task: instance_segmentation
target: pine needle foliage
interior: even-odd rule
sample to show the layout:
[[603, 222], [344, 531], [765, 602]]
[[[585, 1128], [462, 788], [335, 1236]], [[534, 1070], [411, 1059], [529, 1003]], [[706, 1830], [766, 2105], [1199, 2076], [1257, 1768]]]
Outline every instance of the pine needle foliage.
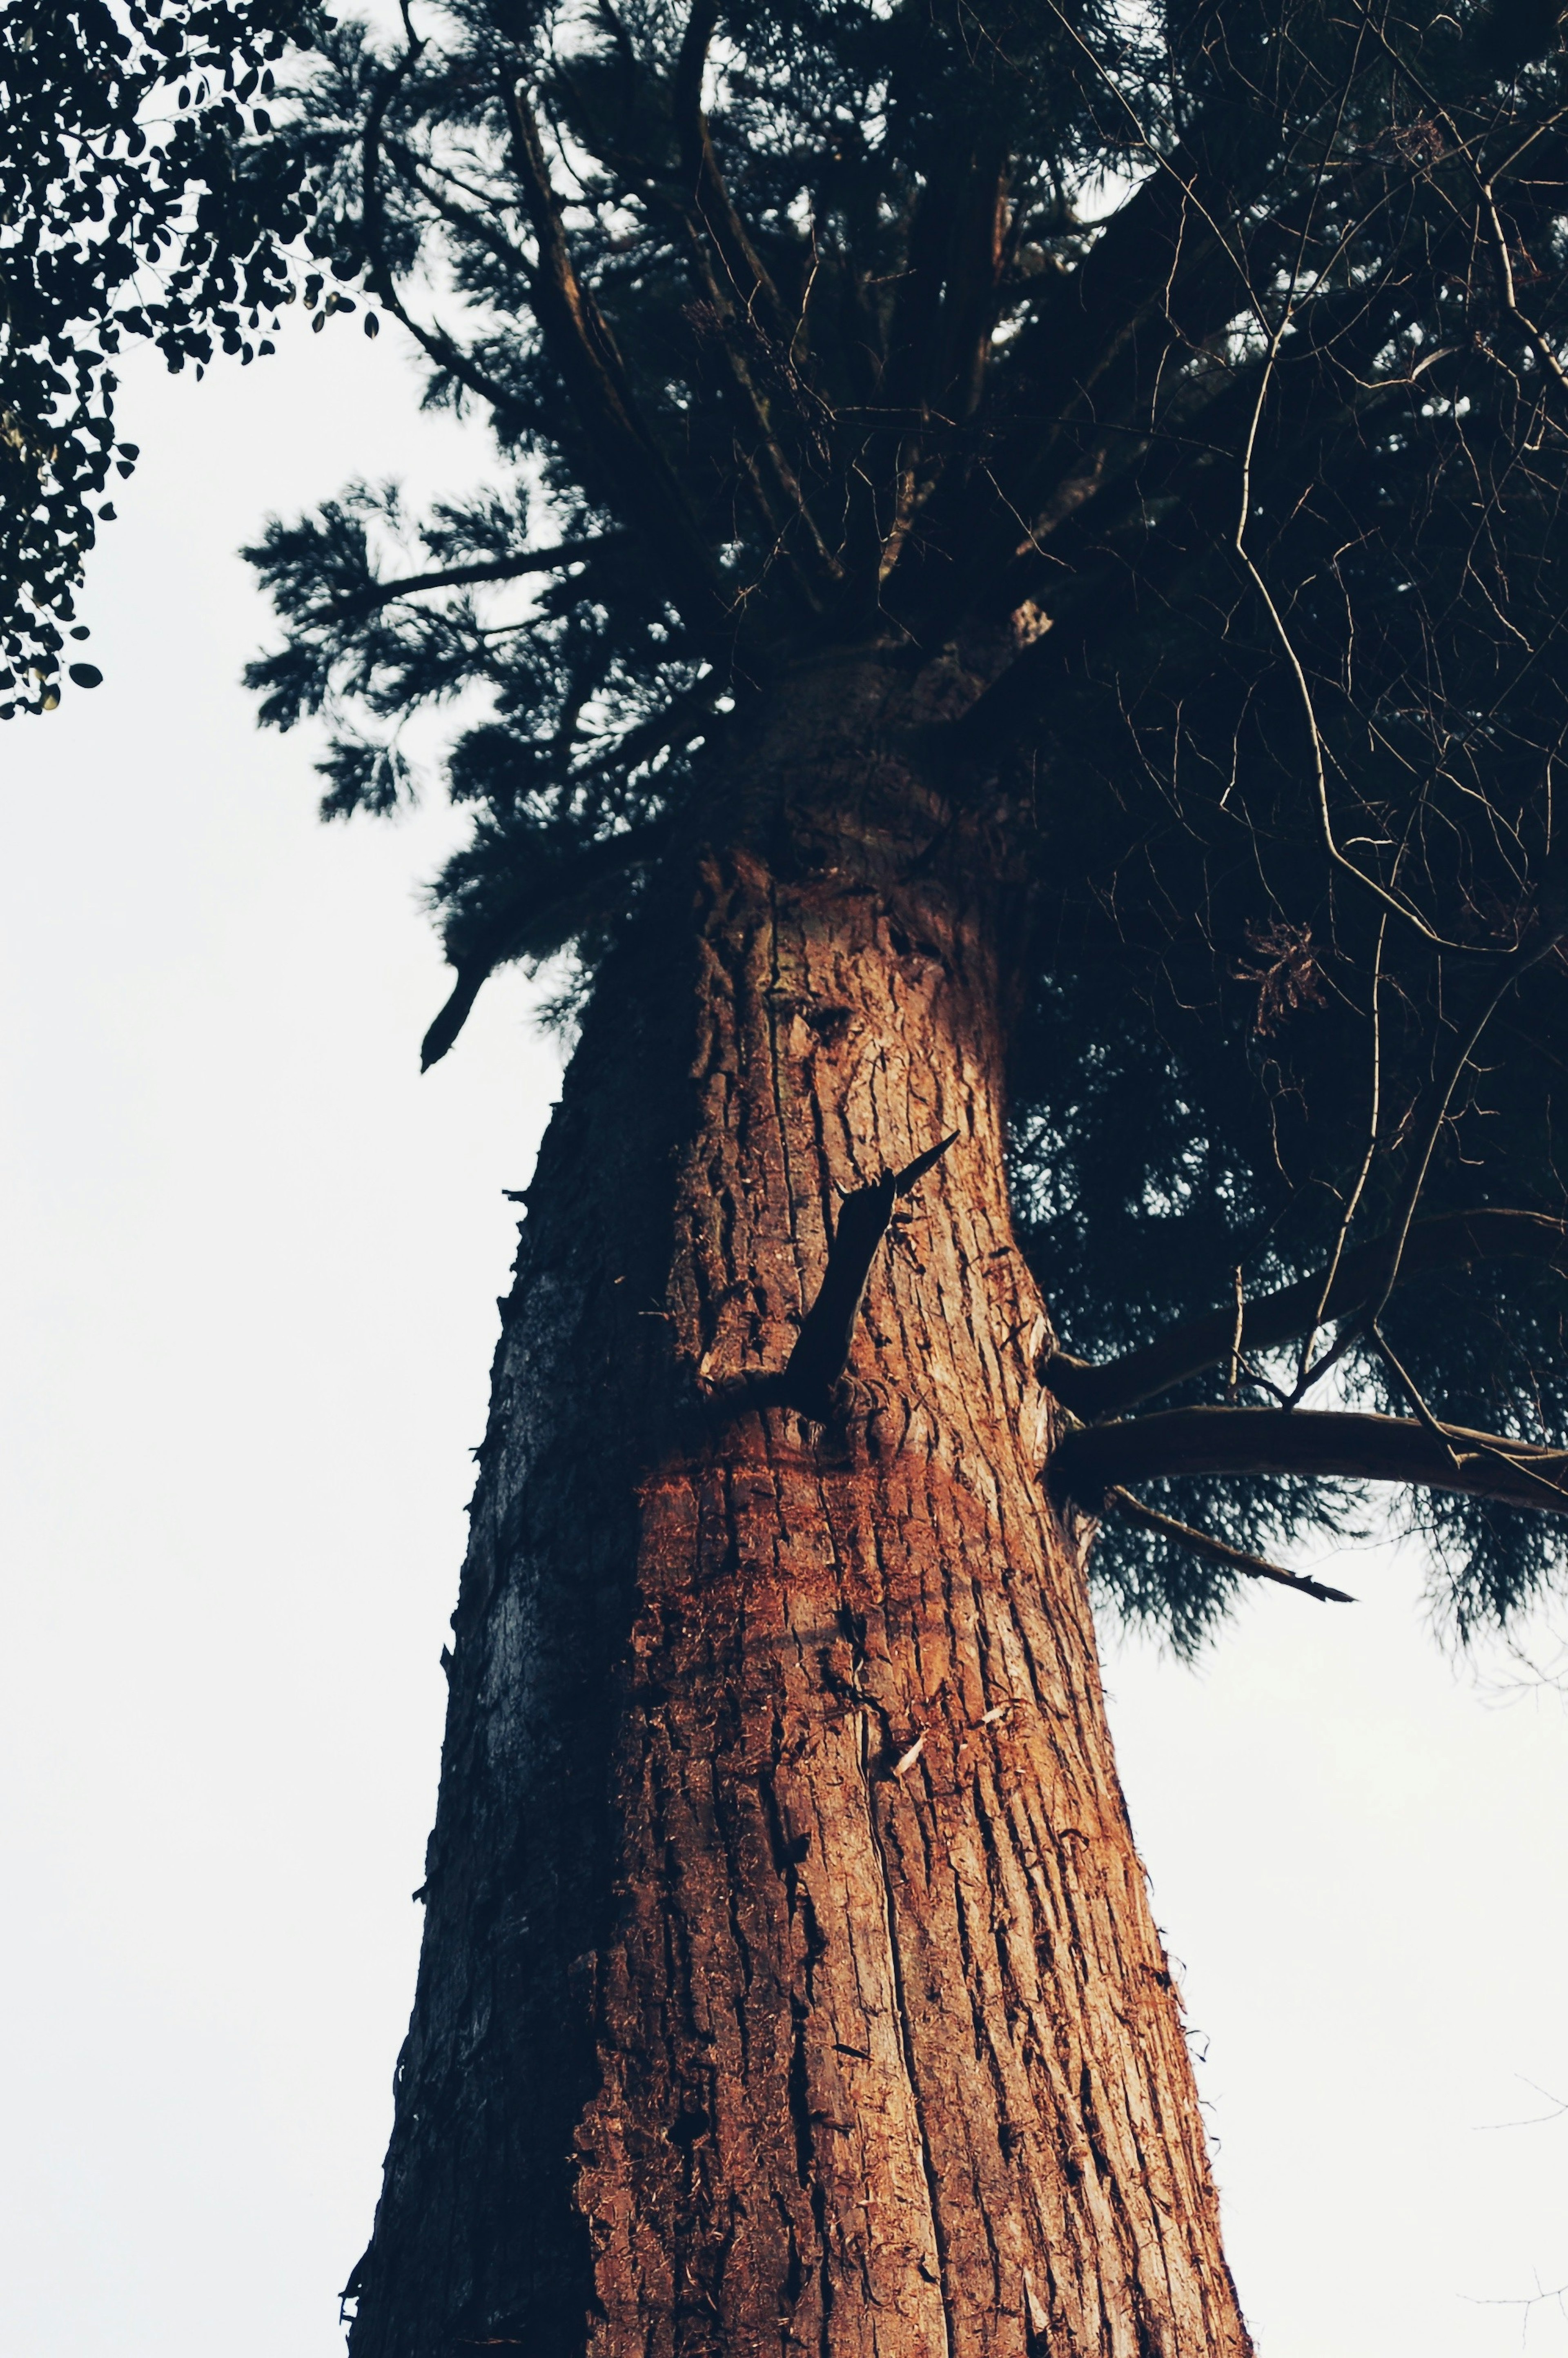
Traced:
[[[1568, 74], [1549, 12], [1410, 0], [995, 0], [409, 1], [397, 33], [326, 27], [287, 114], [241, 157], [309, 193], [323, 268], [401, 320], [428, 361], [427, 398], [486, 417], [498, 456], [492, 492], [408, 520], [394, 490], [357, 485], [250, 551], [285, 628], [251, 676], [274, 726], [329, 715], [327, 815], [390, 811], [413, 789], [398, 731], [412, 710], [484, 690], [488, 716], [456, 738], [447, 783], [475, 825], [434, 891], [457, 983], [425, 1053], [445, 1054], [489, 971], [575, 945], [589, 977], [751, 705], [788, 665], [838, 646], [951, 669], [964, 691], [918, 753], [957, 792], [986, 797], [1016, 886], [1011, 1152], [1022, 1229], [1072, 1352], [1103, 1362], [1238, 1303], [1237, 1343], [1164, 1386], [1152, 1409], [1382, 1412], [1451, 1468], [1408, 1494], [1457, 1633], [1509, 1621], [1561, 1574], [1564, 1461], [1498, 1476], [1509, 1450], [1562, 1444], [1568, 1398], [1561, 1150], [1568, 891], [1559, 768], [1567, 731]], [[1354, 1525], [1365, 1504], [1293, 1460], [1285, 1421], [1271, 1477], [1164, 1465], [1142, 1495], [1249, 1551]], [[1231, 1602], [1236, 1575], [1113, 1514], [1094, 1552], [1106, 1593], [1190, 1650]], [[1248, 1343], [1268, 1293], [1317, 1272], [1323, 1295], [1285, 1340]], [[1372, 1272], [1342, 1315], [1326, 1314], [1328, 1278], [1358, 1252]]]
[[[362, 491], [253, 552], [289, 627], [284, 650], [255, 668], [269, 718], [357, 713], [330, 757], [328, 811], [388, 807], [406, 788], [395, 726], [414, 705], [485, 682], [493, 712], [456, 746], [449, 781], [477, 828], [438, 890], [460, 988], [436, 1052], [494, 962], [609, 939], [701, 763], [778, 666], [826, 644], [881, 641], [924, 663], [948, 647], [982, 688], [932, 756], [991, 784], [1027, 878], [1013, 1082], [1016, 1193], [1031, 1247], [1072, 1346], [1099, 1359], [1241, 1293], [1244, 1303], [1407, 1218], [1498, 1205], [1555, 1214], [1564, 896], [1554, 777], [1568, 716], [1563, 654], [1565, 81], [1552, 27], [1430, 6], [1265, 0], [1241, 6], [807, 5], [555, 7], [463, 0], [385, 51], [355, 25], [334, 33], [288, 135], [330, 216], [339, 252], [425, 346], [431, 399], [486, 410], [514, 488], [423, 526], [408, 587], [382, 578]], [[1457, 1262], [1318, 1338], [1339, 1401], [1552, 1441], [1568, 1408], [1562, 1269], [1541, 1257]], [[1556, 1519], [1455, 1489], [1411, 1492], [1460, 1633], [1515, 1614], [1561, 1563]], [[1346, 1524], [1355, 1498], [1316, 1481], [1174, 1476], [1144, 1494], [1250, 1550]], [[1111, 1520], [1094, 1559], [1107, 1592], [1190, 1649], [1236, 1586], [1164, 1537]], [[1192, 1378], [1162, 1404], [1301, 1397], [1295, 1345]]]

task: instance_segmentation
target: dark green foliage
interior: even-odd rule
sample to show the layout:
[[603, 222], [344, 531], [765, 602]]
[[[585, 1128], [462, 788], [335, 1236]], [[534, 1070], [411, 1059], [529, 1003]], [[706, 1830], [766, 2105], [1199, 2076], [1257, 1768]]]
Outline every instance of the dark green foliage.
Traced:
[[[1554, 766], [1568, 727], [1559, 514], [1568, 412], [1561, 345], [1568, 171], [1556, 61], [1518, 71], [1518, 27], [1423, 6], [1037, 10], [854, 5], [556, 10], [474, 1], [384, 61], [354, 27], [335, 34], [287, 137], [320, 191], [337, 249], [422, 338], [435, 399], [487, 405], [503, 451], [534, 469], [553, 543], [581, 546], [538, 590], [469, 585], [461, 568], [528, 548], [521, 500], [427, 526], [410, 569], [450, 569], [449, 590], [376, 589], [362, 492], [256, 551], [290, 633], [254, 676], [276, 720], [348, 703], [372, 721], [484, 681], [494, 717], [458, 742], [450, 781], [479, 815], [475, 841], [438, 888], [460, 988], [427, 1053], [442, 1052], [488, 961], [557, 946], [576, 849], [601, 864], [580, 879], [590, 952], [687, 790], [708, 721], [817, 645], [882, 640], [918, 664], [949, 644], [986, 687], [941, 757], [991, 785], [1032, 884], [1014, 1066], [1016, 1187], [1027, 1238], [1073, 1348], [1100, 1357], [1227, 1298], [1280, 1283], [1403, 1218], [1419, 1174], [1423, 1211], [1498, 1203], [1561, 1211], [1554, 1138], [1563, 957], [1510, 975], [1568, 919], [1552, 814]], [[1565, 1422], [1563, 1279], [1539, 1265], [1459, 1271], [1393, 1294], [1377, 1335], [1344, 1335], [1326, 1383], [1342, 1399], [1546, 1437]], [[1459, 1629], [1507, 1617], [1560, 1563], [1557, 1522], [1456, 1494], [1421, 1503]], [[1191, 1646], [1228, 1599], [1229, 1579], [1115, 1521], [1096, 1550], [1108, 1591]], [[1310, 1484], [1164, 1484], [1173, 1511], [1254, 1549], [1343, 1522], [1346, 1508]], [[333, 752], [328, 809], [386, 806], [398, 772], [368, 741]], [[1294, 1351], [1188, 1383], [1186, 1400], [1291, 1396], [1304, 1364]], [[465, 330], [416, 320], [398, 291], [417, 254], [439, 252]], [[1476, 1053], [1459, 1049], [1495, 999]]]
[[[1563, 1213], [1556, 1141], [1568, 895], [1556, 783], [1568, 722], [1568, 578], [1559, 516], [1568, 451], [1568, 95], [1553, 26], [1496, 2], [1459, 20], [1434, 0], [1000, 6], [981, 16], [940, 0], [744, 0], [734, 7], [463, 0], [384, 50], [358, 26], [330, 28], [285, 119], [233, 168], [308, 192], [321, 261], [403, 320], [429, 360], [428, 396], [489, 416], [508, 489], [411, 525], [391, 492], [357, 488], [252, 551], [285, 622], [284, 644], [253, 669], [268, 721], [331, 717], [326, 811], [387, 810], [407, 788], [397, 729], [412, 708], [482, 692], [487, 714], [457, 738], [449, 782], [476, 828], [435, 890], [458, 982], [426, 1054], [443, 1054], [491, 966], [575, 942], [590, 970], [694, 786], [721, 774], [723, 731], [785, 666], [839, 646], [878, 646], [913, 669], [941, 660], [969, 685], [926, 749], [935, 774], [987, 801], [1018, 891], [1013, 1158], [1022, 1229], [1072, 1349], [1098, 1358], [1230, 1299], [1239, 1268], [1243, 1302], [1422, 1213], [1491, 1205]], [[1535, 1436], [1561, 1436], [1568, 1407], [1563, 1274], [1538, 1261], [1430, 1273], [1333, 1335], [1190, 1382], [1186, 1400], [1334, 1399]], [[1456, 1493], [1420, 1502], [1458, 1629], [1508, 1616], [1556, 1573], [1561, 1523]], [[1227, 1601], [1230, 1579], [1113, 1521], [1095, 1557], [1110, 1593], [1190, 1646]], [[1170, 1483], [1173, 1511], [1256, 1549], [1353, 1513], [1307, 1484]]]
[[[246, 362], [272, 348], [257, 332], [292, 295], [283, 252], [308, 225], [303, 168], [282, 149], [238, 148], [243, 133], [268, 129], [274, 66], [315, 19], [306, 0], [31, 0], [0, 13], [0, 719], [58, 704], [63, 627], [81, 639], [72, 600], [114, 472], [129, 475], [138, 452], [115, 438], [114, 357], [126, 334], [154, 341], [172, 369], [206, 362], [219, 346]], [[76, 664], [69, 675], [80, 686], [97, 684], [95, 667]]]

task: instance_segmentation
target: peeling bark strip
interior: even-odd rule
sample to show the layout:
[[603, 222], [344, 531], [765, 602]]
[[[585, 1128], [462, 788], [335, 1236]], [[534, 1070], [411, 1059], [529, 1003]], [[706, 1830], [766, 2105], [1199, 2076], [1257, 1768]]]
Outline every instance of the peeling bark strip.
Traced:
[[[436, 2358], [509, 2342], [540, 2358], [1249, 2358], [1217, 2216], [1183, 2028], [1113, 1768], [1076, 1541], [1037, 1479], [1058, 1412], [1033, 1373], [1046, 1320], [1010, 1229], [1000, 1153], [1000, 1042], [988, 902], [910, 877], [947, 812], [879, 751], [884, 687], [840, 676], [818, 707], [798, 696], [751, 769], [763, 809], [737, 849], [694, 850], [676, 912], [654, 912], [603, 984], [541, 1156], [505, 1325], [460, 1601], [420, 1978], [375, 2235], [359, 2272], [352, 2358]], [[833, 1220], [952, 1137], [885, 1249], [838, 1264], [861, 1311], [817, 1322], [850, 1346], [851, 1397], [827, 1426], [758, 1397], [720, 1416], [712, 1401], [773, 1377], [805, 1346]]]

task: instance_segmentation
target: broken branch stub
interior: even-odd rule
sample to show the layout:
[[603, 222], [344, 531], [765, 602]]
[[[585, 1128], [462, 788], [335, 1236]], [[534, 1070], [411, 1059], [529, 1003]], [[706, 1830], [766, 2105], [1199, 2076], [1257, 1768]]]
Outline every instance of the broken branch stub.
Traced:
[[834, 1391], [848, 1365], [856, 1323], [875, 1254], [891, 1219], [894, 1202], [912, 1190], [957, 1140], [955, 1131], [903, 1168], [848, 1195], [840, 1206], [819, 1291], [807, 1312], [780, 1380], [779, 1396], [785, 1404], [816, 1422], [827, 1422], [832, 1413]]

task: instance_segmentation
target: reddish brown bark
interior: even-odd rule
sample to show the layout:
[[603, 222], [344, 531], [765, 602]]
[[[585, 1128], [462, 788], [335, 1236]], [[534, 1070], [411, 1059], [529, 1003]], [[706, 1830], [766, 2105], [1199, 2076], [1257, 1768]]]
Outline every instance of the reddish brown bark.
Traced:
[[[889, 751], [890, 684], [871, 669], [802, 687], [748, 750], [744, 783], [603, 981], [532, 1188], [461, 1599], [424, 1955], [376, 2236], [358, 2273], [354, 2358], [428, 2358], [491, 2343], [551, 2358], [729, 2358], [805, 2350], [842, 2358], [1243, 2358], [1249, 2347], [1225, 2265], [1181, 2020], [1113, 1770], [1076, 1536], [1054, 1520], [1039, 1477], [1057, 1411], [1035, 1378], [1046, 1314], [1011, 1238], [1003, 1175], [995, 903], [986, 843]], [[959, 1133], [873, 1265], [844, 1411], [829, 1427], [742, 1401], [741, 1381], [781, 1368], [822, 1270], [835, 1195], [904, 1164], [951, 1130]], [[940, 888], [921, 855], [945, 829]]]

